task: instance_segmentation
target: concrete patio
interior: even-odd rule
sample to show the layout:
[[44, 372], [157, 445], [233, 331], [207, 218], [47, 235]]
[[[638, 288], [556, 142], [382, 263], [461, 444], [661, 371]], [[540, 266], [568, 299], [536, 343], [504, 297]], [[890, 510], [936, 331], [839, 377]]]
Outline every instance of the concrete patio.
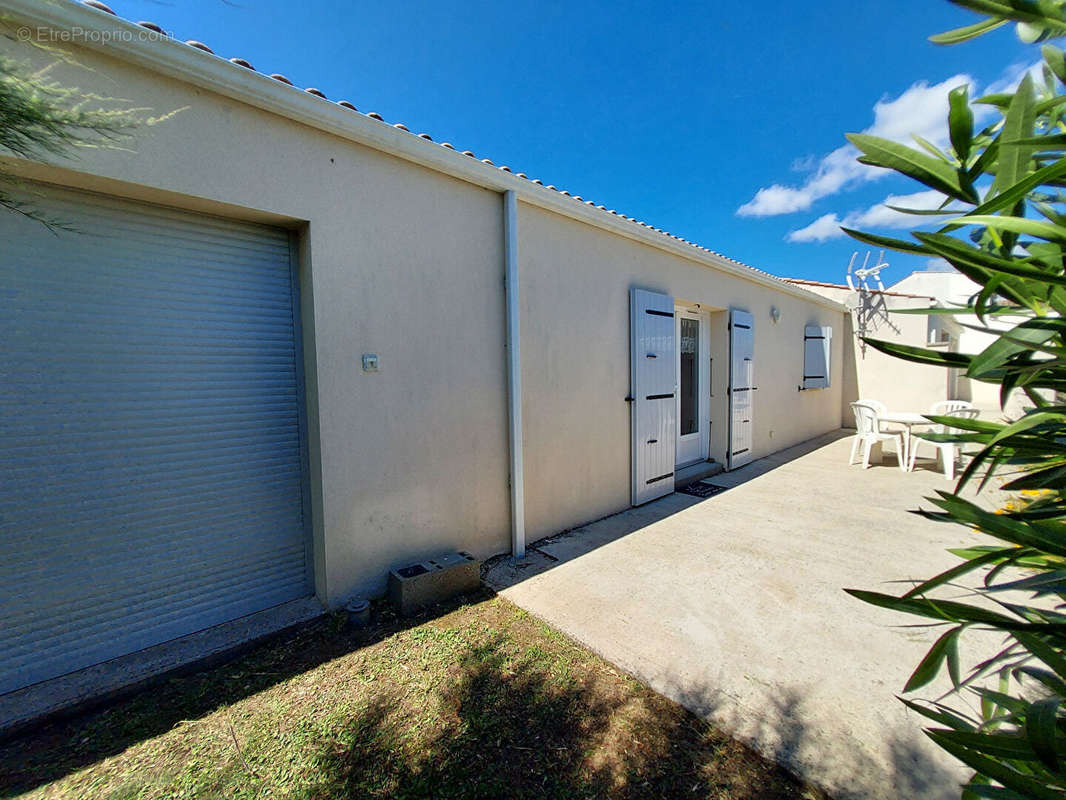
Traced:
[[[936, 524], [908, 512], [935, 490], [952, 486], [928, 465], [906, 474], [897, 470], [893, 453], [869, 470], [847, 466], [850, 434], [842, 430], [709, 480], [729, 489], [705, 500], [679, 493], [535, 544], [524, 564], [496, 563], [486, 578], [501, 594], [667, 695], [830, 791], [836, 798], [956, 798], [966, 772], [923, 737], [918, 718], [895, 698], [936, 634], [928, 629], [901, 627], [917, 620], [862, 604], [841, 591], [846, 587], [902, 592], [888, 581], [923, 578], [958, 562], [945, 548], [975, 543], [979, 536], [955, 525]], [[933, 696], [939, 686], [919, 696]]]

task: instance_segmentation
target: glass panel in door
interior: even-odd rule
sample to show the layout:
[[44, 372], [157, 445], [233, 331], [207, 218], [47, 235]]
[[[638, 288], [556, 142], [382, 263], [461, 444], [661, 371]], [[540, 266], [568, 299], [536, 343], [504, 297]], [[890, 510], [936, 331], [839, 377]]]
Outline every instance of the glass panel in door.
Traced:
[[680, 339], [679, 343], [680, 359], [679, 378], [680, 408], [679, 419], [681, 436], [699, 433], [699, 339], [699, 320], [682, 317], [680, 321]]

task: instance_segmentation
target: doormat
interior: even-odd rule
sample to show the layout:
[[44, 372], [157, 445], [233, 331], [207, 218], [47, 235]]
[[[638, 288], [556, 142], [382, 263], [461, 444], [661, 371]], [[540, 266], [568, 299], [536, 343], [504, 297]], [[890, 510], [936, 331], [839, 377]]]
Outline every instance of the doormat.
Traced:
[[726, 490], [726, 487], [718, 486], [701, 481], [698, 481], [678, 490], [678, 492], [701, 498], [707, 498], [718, 494]]

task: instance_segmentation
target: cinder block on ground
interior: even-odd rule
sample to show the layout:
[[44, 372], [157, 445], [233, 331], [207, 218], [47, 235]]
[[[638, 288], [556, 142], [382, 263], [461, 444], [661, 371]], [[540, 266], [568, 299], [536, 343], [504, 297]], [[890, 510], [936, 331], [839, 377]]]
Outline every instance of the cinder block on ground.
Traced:
[[478, 589], [480, 585], [480, 572], [481, 562], [468, 553], [460, 552], [445, 555], [426, 561], [391, 570], [388, 579], [388, 597], [401, 614], [407, 616], [457, 595]]

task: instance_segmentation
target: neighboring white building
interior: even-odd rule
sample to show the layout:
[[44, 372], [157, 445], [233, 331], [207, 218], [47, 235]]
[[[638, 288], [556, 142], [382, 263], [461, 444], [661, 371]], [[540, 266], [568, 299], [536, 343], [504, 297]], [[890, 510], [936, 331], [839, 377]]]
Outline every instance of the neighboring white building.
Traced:
[[[967, 304], [978, 291], [977, 285], [964, 275], [956, 271], [927, 271], [914, 272], [888, 288], [892, 292], [919, 294], [931, 297], [938, 306], [949, 307]], [[951, 399], [966, 399], [989, 414], [1017, 418], [1031, 403], [1024, 393], [1017, 390], [1011, 394], [1005, 408], [1001, 408], [998, 385], [971, 380], [959, 373], [951, 390]], [[943, 316], [930, 317], [932, 330], [937, 319], [950, 329], [953, 351], [966, 354], [979, 354], [996, 340], [996, 334], [973, 329], [985, 326], [973, 315], [962, 315], [949, 319]], [[987, 326], [999, 330], [1009, 329], [1020, 322], [1021, 318], [1000, 317], [986, 319]]]
[[[1005, 409], [1000, 406], [998, 386], [969, 379], [961, 371], [912, 363], [882, 353], [862, 343], [859, 336], [953, 352], [977, 354], [994, 342], [997, 336], [967, 326], [980, 326], [979, 320], [969, 315], [950, 317], [941, 315], [899, 314], [893, 312], [912, 309], [965, 305], [978, 288], [972, 281], [956, 271], [916, 271], [885, 289], [860, 293], [846, 285], [796, 279], [791, 282], [843, 304], [850, 311], [844, 351], [845, 368], [842, 419], [845, 426], [855, 425], [849, 403], [858, 399], [877, 399], [893, 410], [923, 411], [942, 400], [967, 400], [991, 418], [1017, 418], [1031, 403], [1021, 391], [1013, 392]], [[991, 325], [1006, 328], [1017, 323], [1018, 319], [1000, 318]]]
[[844, 371], [844, 401], [842, 407], [842, 424], [846, 427], [854, 427], [854, 418], [849, 403], [859, 399], [877, 399], [893, 410], [924, 411], [937, 401], [955, 398], [955, 377], [952, 371], [938, 367], [914, 364], [892, 357], [861, 343], [860, 331], [869, 337], [919, 346], [953, 349], [957, 338], [949, 323], [945, 331], [939, 317], [890, 313], [902, 309], [928, 308], [936, 304], [932, 297], [894, 291], [880, 291], [867, 294], [865, 303], [860, 303], [860, 294], [845, 285], [792, 279], [796, 284], [841, 303], [849, 309], [843, 345]]

